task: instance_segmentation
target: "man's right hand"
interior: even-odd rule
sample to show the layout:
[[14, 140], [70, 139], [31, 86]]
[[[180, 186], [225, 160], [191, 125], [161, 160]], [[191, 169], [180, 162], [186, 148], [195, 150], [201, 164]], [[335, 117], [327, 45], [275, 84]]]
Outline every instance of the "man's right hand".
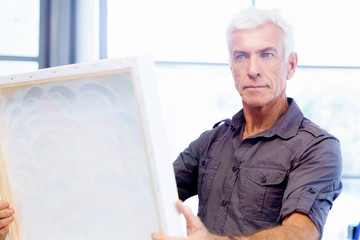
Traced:
[[185, 238], [181, 238], [168, 236], [160, 233], [153, 233], [152, 235], [152, 239], [155, 240], [213, 240], [212, 235], [210, 234], [202, 223], [200, 219], [192, 213], [191, 209], [187, 206], [186, 206], [179, 200], [176, 204], [177, 209], [179, 213], [183, 214], [186, 220], [187, 226], [187, 237]]

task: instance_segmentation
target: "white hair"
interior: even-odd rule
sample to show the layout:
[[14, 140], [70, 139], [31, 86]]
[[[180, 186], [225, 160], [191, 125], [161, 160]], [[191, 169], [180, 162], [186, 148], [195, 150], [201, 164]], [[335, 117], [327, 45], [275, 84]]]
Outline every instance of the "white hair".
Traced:
[[260, 9], [253, 7], [248, 7], [250, 8], [245, 8], [241, 10], [238, 14], [236, 14], [230, 23], [226, 34], [229, 53], [230, 59], [232, 50], [230, 44], [231, 37], [232, 33], [236, 30], [243, 29], [249, 29], [254, 28], [260, 25], [270, 22], [274, 24], [282, 29], [284, 33], [284, 37], [283, 41], [285, 48], [285, 60], [289, 57], [290, 53], [294, 51], [294, 47], [295, 43], [294, 38], [292, 27], [288, 22], [281, 14], [277, 8], [273, 9]]

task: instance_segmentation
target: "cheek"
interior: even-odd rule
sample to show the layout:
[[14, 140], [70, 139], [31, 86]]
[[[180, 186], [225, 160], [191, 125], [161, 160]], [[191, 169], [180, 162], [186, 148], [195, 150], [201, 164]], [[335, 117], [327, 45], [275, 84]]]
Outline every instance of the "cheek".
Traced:
[[277, 71], [270, 72], [267, 77], [269, 79], [271, 79], [272, 84], [274, 88], [278, 91], [282, 91], [283, 89], [286, 85], [286, 71], [283, 71], [283, 69], [281, 69]]
[[279, 95], [280, 94], [286, 90], [286, 75], [285, 77], [281, 76], [277, 76], [276, 83], [275, 82], [275, 87], [274, 91], [275, 95]]
[[284, 89], [285, 88], [287, 83], [287, 78], [288, 80], [287, 75], [288, 73], [286, 69], [282, 69], [284, 70], [279, 74], [281, 74], [280, 76], [279, 83], [282, 89]]
[[238, 71], [235, 70], [237, 69], [231, 68], [231, 71], [234, 83], [235, 83], [235, 86], [238, 86], [239, 76]]
[[243, 85], [244, 80], [244, 76], [240, 74], [233, 74], [233, 78], [236, 89], [239, 91], [241, 90], [241, 86]]

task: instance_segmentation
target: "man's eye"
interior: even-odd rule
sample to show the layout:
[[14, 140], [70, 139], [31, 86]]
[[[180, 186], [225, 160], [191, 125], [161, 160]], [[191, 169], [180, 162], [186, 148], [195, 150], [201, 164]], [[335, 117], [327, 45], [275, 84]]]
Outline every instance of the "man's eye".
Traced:
[[241, 60], [245, 58], [245, 55], [236, 55], [235, 58], [237, 60]]
[[265, 56], [267, 58], [273, 56], [273, 54], [271, 53], [264, 53], [262, 54], [264, 58]]

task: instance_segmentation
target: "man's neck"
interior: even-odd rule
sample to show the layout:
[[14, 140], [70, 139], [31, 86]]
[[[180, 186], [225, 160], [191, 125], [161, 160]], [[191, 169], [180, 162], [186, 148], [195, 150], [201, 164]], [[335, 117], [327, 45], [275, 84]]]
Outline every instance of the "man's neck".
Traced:
[[272, 127], [275, 123], [286, 110], [289, 105], [286, 97], [272, 106], [262, 107], [250, 107], [243, 103], [244, 114], [246, 122], [243, 133], [243, 139], [245, 139], [256, 134], [264, 131]]

